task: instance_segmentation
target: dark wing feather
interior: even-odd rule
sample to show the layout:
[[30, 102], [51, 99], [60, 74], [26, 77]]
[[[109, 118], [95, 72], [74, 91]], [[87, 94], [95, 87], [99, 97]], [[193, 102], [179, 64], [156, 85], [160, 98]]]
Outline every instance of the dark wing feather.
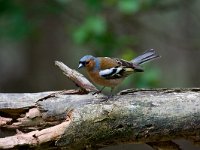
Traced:
[[143, 72], [144, 71], [142, 67], [138, 65], [128, 61], [121, 59], [115, 58], [118, 64], [123, 67], [126, 68], [130, 68], [134, 69], [135, 72]]
[[123, 75], [125, 71], [126, 70], [122, 67], [117, 67], [119, 66], [111, 68], [103, 70], [102, 70], [99, 72], [100, 76], [101, 76], [107, 79], [115, 79], [122, 78], [126, 77]]

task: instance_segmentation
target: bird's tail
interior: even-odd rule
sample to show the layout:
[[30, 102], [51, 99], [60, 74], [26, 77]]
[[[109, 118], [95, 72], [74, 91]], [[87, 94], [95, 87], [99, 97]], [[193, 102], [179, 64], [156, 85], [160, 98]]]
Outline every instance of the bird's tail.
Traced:
[[130, 61], [134, 64], [139, 65], [150, 61], [160, 57], [155, 51], [154, 49], [150, 49], [150, 50], [145, 51], [143, 54], [137, 57]]

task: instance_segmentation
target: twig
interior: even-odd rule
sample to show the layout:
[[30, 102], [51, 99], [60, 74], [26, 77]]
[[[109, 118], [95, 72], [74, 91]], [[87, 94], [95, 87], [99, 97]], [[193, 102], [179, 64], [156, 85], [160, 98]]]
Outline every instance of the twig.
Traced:
[[59, 61], [55, 61], [55, 65], [59, 67], [68, 78], [74, 82], [74, 83], [85, 91], [88, 92], [94, 91], [98, 91], [96, 87], [81, 74], [75, 70], [73, 70], [67, 66], [63, 63]]

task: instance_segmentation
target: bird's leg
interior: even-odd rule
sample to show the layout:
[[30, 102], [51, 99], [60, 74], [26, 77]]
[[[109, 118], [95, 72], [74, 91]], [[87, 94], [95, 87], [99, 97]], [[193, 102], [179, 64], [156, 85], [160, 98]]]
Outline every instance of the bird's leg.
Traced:
[[105, 87], [104, 85], [98, 92], [101, 93]]
[[98, 94], [102, 92], [105, 87], [106, 86], [102, 87], [99, 91], [94, 92], [92, 95]]
[[109, 94], [108, 98], [112, 98], [114, 96], [113, 91], [114, 91], [114, 87], [111, 87], [110, 96]]

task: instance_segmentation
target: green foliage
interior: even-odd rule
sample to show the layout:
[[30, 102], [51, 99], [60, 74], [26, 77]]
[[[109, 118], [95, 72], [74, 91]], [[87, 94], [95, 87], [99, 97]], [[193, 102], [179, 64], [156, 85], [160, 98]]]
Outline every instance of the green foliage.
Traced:
[[141, 73], [139, 72], [140, 73], [135, 73], [129, 77], [125, 79], [125, 81], [123, 83], [124, 86], [132, 88], [148, 88], [157, 87], [161, 84], [160, 83], [161, 78], [160, 80], [161, 75], [160, 70], [157, 68], [155, 68], [151, 65], [147, 65], [149, 66], [145, 66], [144, 69], [145, 71]]
[[[30, 26], [27, 24], [25, 19], [24, 18], [23, 14], [19, 13], [16, 13], [12, 15], [5, 15], [0, 18], [0, 36], [1, 38], [10, 37], [16, 39], [23, 38], [29, 30]], [[9, 20], [7, 19], [8, 17], [9, 19]]]
[[103, 8], [102, 4], [103, 0], [85, 0], [86, 5], [87, 4], [89, 11], [90, 12], [100, 12]]
[[93, 38], [98, 38], [100, 37], [105, 33], [106, 29], [106, 23], [104, 18], [100, 16], [93, 16], [86, 18], [86, 19], [82, 25], [76, 30], [75, 31], [73, 37], [74, 37], [74, 41], [78, 44], [82, 44], [88, 42], [86, 41], [90, 41]]
[[133, 83], [135, 83], [135, 87], [142, 88], [158, 87], [160, 82], [160, 76], [161, 78], [160, 70], [157, 68], [151, 67], [153, 66], [147, 65], [149, 66], [145, 67], [145, 71], [143, 73], [139, 74], [139, 73], [135, 75], [135, 77], [133, 79]]
[[[27, 38], [27, 36], [29, 36], [33, 35], [32, 33], [36, 31], [38, 26], [38, 25], [42, 19], [46, 18], [47, 15], [52, 14], [60, 15], [63, 12], [65, 4], [59, 0], [55, 1], [56, 0], [49, 1], [46, 3], [38, 3], [22, 1], [4, 0], [0, 0], [0, 38], [7, 38], [15, 40], [19, 40]], [[35, 15], [29, 14], [33, 12], [33, 13]]]
[[130, 48], [126, 48], [128, 49], [123, 50], [122, 59], [128, 60], [132, 60], [135, 56], [136, 58], [136, 53]]
[[119, 0], [118, 3], [118, 7], [121, 12], [125, 14], [130, 14], [138, 12], [140, 9], [140, 0]]
[[26, 22], [25, 18], [25, 14], [23, 8], [19, 6], [15, 3], [10, 0], [4, 1], [6, 0], [1, 0], [0, 3], [0, 38], [10, 37], [13, 38], [17, 39], [23, 37], [26, 33], [28, 31], [29, 27]]

